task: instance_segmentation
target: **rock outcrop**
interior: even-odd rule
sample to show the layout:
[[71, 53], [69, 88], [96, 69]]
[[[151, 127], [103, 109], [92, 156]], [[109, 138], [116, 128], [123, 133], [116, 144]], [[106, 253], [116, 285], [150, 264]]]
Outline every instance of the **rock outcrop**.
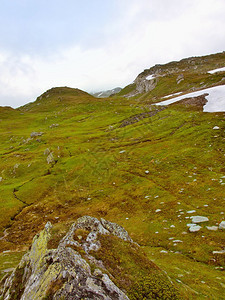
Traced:
[[104, 219], [99, 220], [93, 217], [85, 216], [78, 219], [69, 229], [68, 225], [58, 223], [53, 229], [50, 221], [46, 224], [44, 230], [34, 237], [30, 251], [24, 255], [20, 263], [10, 276], [9, 275], [2, 279], [0, 294], [0, 299], [5, 300], [10, 300], [14, 299], [23, 300], [58, 299], [76, 300], [80, 299], [87, 300], [136, 300], [156, 298], [157, 299], [178, 299], [177, 292], [167, 277], [155, 264], [150, 261], [142, 251], [138, 244], [134, 243], [125, 229], [118, 225], [110, 222]]
[[[95, 259], [88, 254], [91, 250], [97, 251], [101, 246], [98, 235], [114, 235], [125, 241], [132, 241], [127, 232], [120, 226], [103, 219], [99, 220], [92, 217], [86, 216], [77, 220], [59, 243], [57, 249], [48, 249], [48, 242], [51, 238], [51, 229], [52, 225], [48, 222], [42, 232], [34, 237], [31, 249], [22, 259], [19, 265], [10, 276], [5, 280], [1, 293], [1, 299], [22, 299], [20, 300], [37, 299], [109, 299], [128, 300], [127, 295], [113, 283], [108, 274], [104, 273], [100, 269], [91, 270], [91, 262]], [[81, 241], [74, 240], [75, 231], [78, 229], [88, 231], [86, 239], [80, 237]], [[84, 259], [78, 251], [73, 248], [82, 248], [86, 256]]]

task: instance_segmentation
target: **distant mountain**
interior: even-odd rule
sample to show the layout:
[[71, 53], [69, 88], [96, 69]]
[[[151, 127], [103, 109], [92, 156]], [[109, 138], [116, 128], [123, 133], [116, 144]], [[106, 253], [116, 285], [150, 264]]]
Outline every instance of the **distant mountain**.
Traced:
[[118, 87], [116, 88], [115, 88], [111, 90], [102, 91], [94, 93], [91, 93], [91, 95], [95, 96], [93, 97], [101, 98], [105, 98], [109, 97], [118, 93], [123, 89], [119, 87]]

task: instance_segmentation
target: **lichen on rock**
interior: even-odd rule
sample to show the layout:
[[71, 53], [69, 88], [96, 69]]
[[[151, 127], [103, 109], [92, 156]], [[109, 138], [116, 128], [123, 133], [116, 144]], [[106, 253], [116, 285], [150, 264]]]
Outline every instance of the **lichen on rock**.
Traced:
[[[100, 243], [97, 239], [98, 234], [110, 234], [110, 229], [114, 235], [119, 235], [123, 238], [131, 241], [128, 234], [123, 228], [118, 225], [105, 221], [102, 222], [108, 226], [107, 230], [98, 219], [86, 216], [79, 219], [71, 227], [67, 234], [60, 242], [57, 249], [48, 249], [47, 244], [51, 237], [51, 224], [48, 222], [42, 232], [34, 237], [31, 249], [22, 259], [19, 265], [11, 275], [5, 282], [0, 294], [3, 299], [15, 299], [15, 294], [17, 298], [23, 300], [32, 299], [43, 299], [48, 296], [48, 299], [112, 299], [125, 300], [129, 299], [124, 292], [119, 289], [111, 280], [107, 274], [96, 275], [92, 273], [90, 264], [72, 246], [81, 247], [87, 253], [91, 250], [99, 250]], [[78, 229], [88, 229], [90, 232], [87, 237], [85, 243], [82, 244], [77, 242], [73, 239], [74, 233]], [[57, 290], [53, 287], [57, 285]], [[14, 284], [19, 281], [18, 285]]]
[[[137, 263], [139, 264], [138, 268], [141, 269], [141, 274], [149, 274], [150, 269], [153, 275], [156, 280], [159, 287], [160, 293], [165, 294], [163, 288], [160, 290], [161, 278], [163, 283], [168, 281], [162, 278], [162, 273], [156, 266], [140, 253], [139, 247], [132, 240], [126, 230], [117, 224], [108, 221], [104, 219], [99, 219], [88, 216], [80, 217], [75, 223], [74, 222], [63, 238], [55, 244], [49, 242], [54, 238], [51, 222], [47, 223], [43, 231], [42, 231], [34, 237], [30, 251], [24, 255], [20, 263], [10, 276], [2, 281], [0, 295], [0, 299], [6, 300], [15, 299], [25, 300], [30, 299], [34, 300], [45, 299], [74, 299], [103, 299], [124, 300], [137, 299], [131, 296], [135, 289], [132, 290], [132, 284], [139, 276], [137, 270]], [[125, 275], [131, 271], [131, 263], [133, 263], [132, 270], [135, 276], [127, 274], [120, 283], [121, 271]], [[172, 288], [172, 297], [166, 299], [177, 299]], [[52, 245], [52, 249], [49, 249], [49, 245]], [[140, 299], [144, 299], [141, 295]], [[128, 267], [123, 267], [127, 264]]]

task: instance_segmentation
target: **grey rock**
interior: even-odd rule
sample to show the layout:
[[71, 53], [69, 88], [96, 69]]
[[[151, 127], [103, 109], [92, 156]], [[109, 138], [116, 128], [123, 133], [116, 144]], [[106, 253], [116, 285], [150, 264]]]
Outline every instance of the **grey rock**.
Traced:
[[59, 126], [59, 124], [53, 124], [48, 127], [50, 128], [54, 128]]
[[191, 210], [186, 212], [189, 214], [191, 214], [196, 212], [196, 210]]
[[221, 229], [225, 230], [225, 221], [222, 221], [219, 225], [219, 229]]
[[218, 226], [206, 226], [207, 229], [211, 231], [217, 231], [218, 230]]
[[209, 220], [207, 217], [203, 216], [193, 216], [192, 219], [192, 223], [198, 223], [210, 221]]
[[47, 156], [47, 160], [46, 158], [48, 164], [51, 164], [55, 162], [55, 160], [52, 152]]
[[193, 225], [189, 227], [189, 231], [192, 232], [196, 232], [200, 230], [201, 228], [201, 226], [194, 224]]
[[[151, 80], [146, 80], [146, 78], [145, 76], [141, 76], [139, 75], [135, 80], [134, 82], [136, 83], [136, 89], [137, 93], [141, 93], [146, 92], [153, 90], [156, 86], [158, 81], [158, 79], [159, 78], [155, 77]], [[151, 75], [150, 73], [149, 75]]]
[[41, 136], [45, 133], [41, 132], [32, 132], [30, 135], [31, 138]]
[[44, 150], [44, 155], [49, 155], [51, 151], [49, 150], [51, 149], [47, 148]]

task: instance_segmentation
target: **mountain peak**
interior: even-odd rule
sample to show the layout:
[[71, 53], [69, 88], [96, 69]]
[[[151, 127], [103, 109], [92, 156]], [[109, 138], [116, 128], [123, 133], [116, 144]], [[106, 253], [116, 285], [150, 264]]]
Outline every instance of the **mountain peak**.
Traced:
[[20, 107], [20, 110], [26, 110], [39, 111], [52, 109], [52, 107], [56, 108], [56, 107], [64, 105], [70, 105], [89, 101], [94, 100], [94, 97], [89, 94], [88, 93], [77, 88], [72, 88], [68, 87], [64, 86], [66, 87], [54, 87], [48, 90], [39, 96], [34, 102], [26, 104], [25, 106]]

